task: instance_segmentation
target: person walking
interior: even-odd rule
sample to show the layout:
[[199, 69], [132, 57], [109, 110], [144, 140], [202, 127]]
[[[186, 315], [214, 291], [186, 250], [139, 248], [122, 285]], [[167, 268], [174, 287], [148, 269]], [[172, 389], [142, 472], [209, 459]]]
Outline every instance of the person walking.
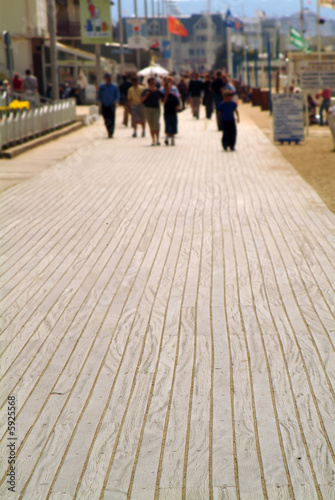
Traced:
[[[330, 88], [326, 88], [316, 95], [317, 100], [321, 97], [322, 97], [322, 101], [320, 106], [319, 109], [319, 122], [320, 126], [323, 126], [323, 114], [325, 110], [327, 115], [330, 108], [331, 102], [331, 98], [332, 92]], [[327, 116], [326, 119], [326, 124], [328, 123], [327, 120]]]
[[130, 81], [128, 80], [128, 76], [124, 74], [122, 78], [122, 82], [119, 86], [120, 98], [120, 103], [123, 107], [124, 110], [123, 115], [123, 125], [128, 126], [129, 114], [130, 112], [128, 100], [128, 91], [129, 89], [132, 85]]
[[113, 138], [115, 125], [115, 114], [116, 106], [120, 99], [119, 89], [117, 85], [112, 82], [112, 77], [111, 73], [105, 73], [105, 83], [100, 84], [98, 91], [98, 100], [100, 108], [100, 111], [104, 119], [105, 125], [109, 138]]
[[157, 88], [156, 84], [156, 80], [153, 76], [148, 79], [148, 87], [143, 92], [141, 96], [141, 101], [144, 105], [145, 116], [149, 127], [152, 139], [152, 146], [160, 145], [159, 139], [160, 125], [160, 101], [164, 96], [161, 91]]
[[178, 121], [177, 114], [179, 103], [179, 99], [173, 89], [173, 77], [167, 77], [165, 81], [164, 90], [164, 111], [165, 131], [166, 137], [165, 141], [165, 145], [169, 146], [169, 139], [171, 139], [171, 145], [174, 146], [175, 144], [175, 136], [177, 132]]
[[182, 103], [182, 110], [186, 109], [185, 108], [185, 104], [187, 99], [188, 92], [188, 88], [184, 77], [182, 77], [177, 85], [177, 86], [180, 96]]
[[215, 75], [215, 79], [212, 83], [211, 88], [214, 95], [214, 100], [216, 112], [218, 131], [220, 128], [218, 117], [218, 108], [219, 104], [223, 101], [223, 96], [222, 92], [226, 90], [230, 91], [235, 93], [236, 91], [235, 87], [230, 83], [227, 75], [222, 73], [221, 71], [217, 71]]
[[208, 72], [205, 76], [204, 87], [204, 92], [203, 105], [205, 106], [206, 112], [206, 118], [210, 120], [213, 112], [214, 102], [214, 95], [211, 88], [213, 78], [212, 77]]
[[227, 151], [228, 147], [232, 151], [234, 151], [236, 142], [237, 131], [235, 119], [235, 114], [237, 122], [239, 122], [239, 115], [237, 107], [237, 103], [233, 99], [235, 93], [230, 90], [224, 90], [223, 93], [223, 101], [219, 104], [218, 109], [218, 118], [220, 126], [220, 130], [223, 132], [221, 141], [224, 150]]
[[24, 89], [23, 88], [23, 80], [18, 73], [15, 73], [12, 80], [12, 88], [13, 92], [18, 94], [22, 94]]
[[33, 75], [32, 75], [30, 70], [28, 68], [25, 72], [25, 76], [23, 79], [23, 90], [25, 98], [29, 101], [32, 106], [34, 106], [37, 104], [38, 96], [38, 83], [37, 78]]
[[142, 137], [145, 137], [145, 122], [144, 107], [141, 101], [141, 96], [146, 87], [139, 85], [138, 77], [132, 77], [132, 86], [129, 88], [127, 96], [128, 96], [128, 101], [131, 109], [132, 119], [133, 133], [132, 137], [137, 137], [137, 126], [139, 123], [142, 127]]
[[196, 72], [194, 72], [188, 86], [188, 93], [190, 100], [193, 116], [198, 119], [199, 119], [199, 115], [201, 99], [201, 95], [204, 87], [202, 82], [199, 77], [199, 74]]
[[222, 102], [223, 98], [221, 90], [223, 89], [224, 84], [222, 78], [222, 72], [220, 71], [216, 71], [214, 80], [213, 81], [211, 85], [211, 90], [213, 94], [214, 98], [214, 102], [217, 120], [217, 125], [219, 130], [218, 113], [218, 107], [221, 102]]

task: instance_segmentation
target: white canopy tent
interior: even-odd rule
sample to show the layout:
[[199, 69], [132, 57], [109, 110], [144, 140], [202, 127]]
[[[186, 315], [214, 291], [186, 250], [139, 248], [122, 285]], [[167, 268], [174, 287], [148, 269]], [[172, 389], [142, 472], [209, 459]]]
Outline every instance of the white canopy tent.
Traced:
[[166, 69], [161, 66], [157, 64], [153, 64], [149, 66], [142, 69], [138, 72], [138, 76], [147, 76], [152, 75], [152, 76], [156, 75], [161, 76], [167, 76], [169, 73]]

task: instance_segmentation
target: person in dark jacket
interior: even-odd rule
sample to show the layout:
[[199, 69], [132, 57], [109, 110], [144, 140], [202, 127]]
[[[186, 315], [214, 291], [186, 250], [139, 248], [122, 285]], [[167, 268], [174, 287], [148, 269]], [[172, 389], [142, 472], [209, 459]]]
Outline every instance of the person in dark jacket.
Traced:
[[195, 118], [199, 119], [199, 113], [200, 109], [201, 97], [204, 86], [203, 81], [199, 79], [199, 75], [196, 71], [192, 74], [192, 78], [189, 83], [188, 91], [188, 95], [191, 103], [192, 113]]
[[167, 77], [165, 81], [164, 88], [164, 111], [165, 131], [166, 137], [165, 141], [165, 145], [169, 146], [169, 137], [171, 140], [171, 145], [174, 146], [175, 144], [175, 136], [177, 132], [178, 119], [177, 114], [179, 103], [179, 99], [173, 89], [173, 77]]
[[229, 147], [233, 151], [235, 150], [235, 146], [237, 133], [236, 123], [234, 114], [235, 116], [236, 114], [237, 122], [239, 122], [239, 115], [236, 102], [233, 98], [235, 94], [232, 90], [224, 90], [223, 93], [223, 101], [219, 104], [218, 109], [218, 117], [220, 128], [223, 132], [222, 139], [222, 145], [225, 152]]
[[216, 112], [218, 129], [219, 129], [218, 112], [218, 108], [219, 104], [223, 101], [223, 91], [228, 90], [233, 92], [237, 92], [236, 91], [235, 87], [230, 83], [227, 75], [222, 73], [221, 71], [216, 71], [215, 78], [212, 84], [211, 88], [213, 92], [214, 96], [214, 100]]
[[206, 111], [206, 118], [210, 120], [213, 112], [214, 104], [214, 95], [212, 90], [211, 87], [213, 79], [211, 75], [212, 74], [207, 73], [205, 76], [204, 87], [204, 94], [203, 103], [205, 107]]
[[185, 108], [185, 104], [187, 99], [188, 93], [188, 88], [184, 77], [181, 77], [181, 78], [177, 86], [180, 96], [182, 103], [182, 110], [186, 109]]
[[159, 139], [160, 125], [160, 103], [164, 96], [164, 94], [158, 89], [156, 85], [156, 81], [154, 77], [150, 77], [148, 80], [148, 87], [142, 93], [141, 97], [141, 101], [144, 106], [145, 115], [147, 123], [148, 123], [152, 139], [152, 146], [160, 145]]
[[105, 124], [108, 134], [108, 138], [113, 138], [114, 131], [115, 125], [115, 114], [116, 106], [119, 101], [119, 91], [118, 86], [112, 83], [112, 75], [109, 73], [105, 73], [105, 82], [99, 86], [98, 93], [98, 100], [100, 108], [101, 113], [104, 119]]

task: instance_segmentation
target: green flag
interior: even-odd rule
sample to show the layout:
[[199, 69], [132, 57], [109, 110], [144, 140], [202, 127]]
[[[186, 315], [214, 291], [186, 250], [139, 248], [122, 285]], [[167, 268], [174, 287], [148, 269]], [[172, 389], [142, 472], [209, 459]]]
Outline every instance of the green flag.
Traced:
[[299, 31], [292, 27], [290, 27], [289, 30], [290, 40], [290, 44], [298, 48], [307, 52], [311, 52], [308, 43], [300, 33]]

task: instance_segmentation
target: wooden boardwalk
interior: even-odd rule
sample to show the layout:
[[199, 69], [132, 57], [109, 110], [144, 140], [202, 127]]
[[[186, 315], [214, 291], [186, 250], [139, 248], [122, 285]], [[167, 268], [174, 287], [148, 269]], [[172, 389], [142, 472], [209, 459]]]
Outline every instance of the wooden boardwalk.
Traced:
[[[181, 114], [177, 147], [150, 147], [150, 138], [130, 138], [131, 130], [118, 127], [113, 141], [101, 137], [102, 124], [84, 130], [86, 144], [55, 166], [1, 194], [1, 314], [1, 498], [105, 500], [310, 499], [335, 500], [335, 217], [243, 111], [236, 152], [223, 153], [214, 121], [192, 120], [189, 110]], [[16, 408], [15, 475], [16, 493], [8, 492], [7, 459], [10, 451], [7, 424], [8, 396], [15, 396]]]

